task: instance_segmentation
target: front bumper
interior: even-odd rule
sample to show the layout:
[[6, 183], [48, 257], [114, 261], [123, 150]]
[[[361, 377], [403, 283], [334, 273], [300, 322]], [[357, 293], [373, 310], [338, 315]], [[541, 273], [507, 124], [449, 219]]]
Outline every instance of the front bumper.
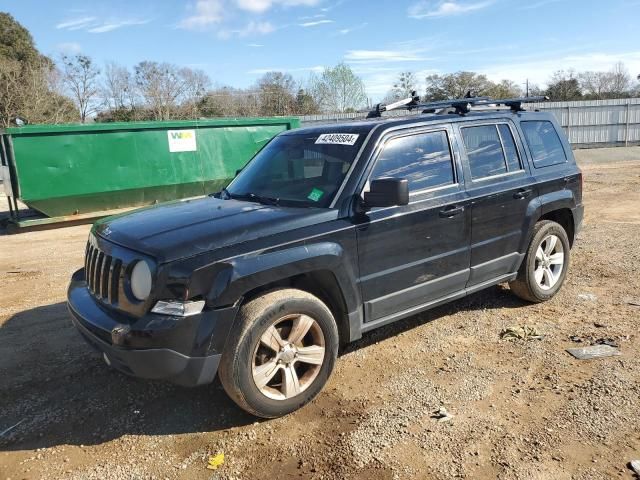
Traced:
[[190, 317], [174, 317], [150, 313], [140, 318], [131, 317], [101, 305], [90, 293], [84, 280], [84, 270], [79, 270], [73, 276], [68, 289], [68, 306], [73, 323], [88, 343], [103, 354], [107, 364], [126, 374], [147, 379], [161, 379], [185, 386], [195, 386], [210, 383], [214, 379], [225, 342], [237, 311], [235, 307], [206, 311]]

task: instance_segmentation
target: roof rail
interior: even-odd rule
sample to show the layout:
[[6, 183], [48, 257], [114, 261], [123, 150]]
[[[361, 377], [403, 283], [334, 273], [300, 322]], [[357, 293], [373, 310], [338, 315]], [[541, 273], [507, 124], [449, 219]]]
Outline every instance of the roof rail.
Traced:
[[381, 117], [382, 112], [397, 109], [406, 109], [410, 111], [418, 108], [422, 108], [424, 113], [434, 113], [440, 109], [454, 108], [456, 114], [463, 115], [469, 112], [473, 106], [496, 106], [503, 105], [508, 107], [514, 112], [523, 111], [522, 104], [526, 103], [541, 102], [550, 99], [545, 96], [521, 97], [502, 99], [493, 99], [489, 97], [475, 97], [454, 99], [419, 103], [419, 97], [414, 94], [417, 92], [412, 92], [412, 96], [406, 99], [401, 100], [388, 105], [378, 103], [375, 108], [368, 113], [367, 118], [376, 118]]

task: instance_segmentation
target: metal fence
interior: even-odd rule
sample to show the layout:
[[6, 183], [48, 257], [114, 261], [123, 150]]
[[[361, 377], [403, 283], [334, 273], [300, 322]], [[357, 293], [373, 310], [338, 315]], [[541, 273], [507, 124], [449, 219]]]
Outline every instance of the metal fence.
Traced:
[[[575, 148], [583, 148], [609, 146], [627, 146], [640, 144], [640, 97], [629, 99], [601, 100], [566, 102], [548, 102], [528, 104], [526, 108], [530, 110], [537, 109], [543, 111], [550, 111], [555, 115], [565, 131], [570, 142]], [[366, 113], [348, 113], [343, 114], [309, 115], [299, 117], [303, 125], [334, 123], [364, 118]], [[384, 114], [391, 116], [406, 115], [406, 112], [394, 111]]]

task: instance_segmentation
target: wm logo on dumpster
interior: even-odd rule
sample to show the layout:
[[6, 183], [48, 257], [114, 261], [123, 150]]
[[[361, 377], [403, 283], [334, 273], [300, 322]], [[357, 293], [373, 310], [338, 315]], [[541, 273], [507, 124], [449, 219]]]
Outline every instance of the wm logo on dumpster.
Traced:
[[169, 148], [169, 152], [184, 152], [195, 151], [197, 150], [196, 137], [196, 131], [192, 129], [193, 130], [168, 130], [167, 133]]
[[169, 133], [174, 140], [177, 139], [190, 139], [194, 137], [194, 135], [192, 131], [184, 131], [178, 132], [174, 131]]

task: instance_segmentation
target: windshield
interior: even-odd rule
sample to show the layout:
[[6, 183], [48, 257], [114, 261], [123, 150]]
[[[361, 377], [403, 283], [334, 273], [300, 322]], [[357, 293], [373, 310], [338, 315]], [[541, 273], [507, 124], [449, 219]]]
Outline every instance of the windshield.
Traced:
[[364, 140], [364, 135], [351, 133], [319, 134], [302, 133], [281, 135], [275, 138], [263, 148], [231, 183], [224, 192], [228, 197], [281, 205], [298, 206], [328, 207], [341, 185]]

